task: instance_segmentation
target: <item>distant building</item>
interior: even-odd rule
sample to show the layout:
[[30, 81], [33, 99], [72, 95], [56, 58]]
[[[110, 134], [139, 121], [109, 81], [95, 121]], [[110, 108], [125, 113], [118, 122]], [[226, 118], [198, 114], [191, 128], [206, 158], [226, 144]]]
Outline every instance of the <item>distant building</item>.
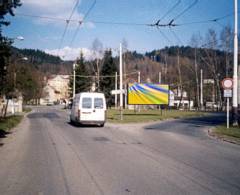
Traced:
[[6, 110], [6, 114], [8, 114], [21, 113], [23, 110], [23, 98], [21, 93], [17, 93], [19, 94], [16, 94], [16, 96], [9, 99], [6, 98], [6, 96], [0, 97], [0, 116], [3, 116], [5, 108]]
[[51, 75], [50, 77], [46, 78], [45, 79], [46, 85], [44, 88], [44, 95], [42, 99], [41, 97], [40, 104], [43, 104], [41, 105], [52, 103], [60, 103], [68, 99], [69, 97], [69, 79], [70, 79], [69, 75]]
[[179, 88], [177, 89], [173, 89], [175, 90], [171, 91], [170, 96], [170, 105], [168, 105], [174, 107], [178, 108], [178, 107], [182, 109], [193, 109], [194, 105], [194, 104], [193, 100], [189, 99], [188, 95], [186, 91], [181, 91], [181, 89]]

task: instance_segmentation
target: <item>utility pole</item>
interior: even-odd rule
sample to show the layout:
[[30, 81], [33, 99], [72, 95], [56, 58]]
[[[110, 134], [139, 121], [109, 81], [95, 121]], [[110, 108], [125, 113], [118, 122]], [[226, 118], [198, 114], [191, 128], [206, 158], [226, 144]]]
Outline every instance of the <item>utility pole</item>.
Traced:
[[161, 84], [161, 72], [159, 72], [159, 84]]
[[73, 65], [73, 99], [75, 96], [75, 86], [76, 74], [75, 70], [76, 66], [75, 62]]
[[98, 58], [96, 64], [97, 62], [97, 92], [99, 92], [100, 86], [100, 77], [99, 64], [99, 60]]
[[120, 112], [121, 118], [119, 119], [123, 120], [123, 76], [122, 72], [123, 74], [122, 69], [122, 45], [120, 42], [120, 52], [119, 61], [120, 59], [119, 64], [119, 69], [120, 75], [119, 73], [120, 77]]
[[164, 82], [167, 82], [167, 75], [168, 69], [167, 56], [165, 52], [165, 62], [164, 75]]
[[[115, 74], [115, 90], [117, 91], [117, 71]], [[115, 95], [115, 109], [117, 109], [117, 93]]]
[[197, 87], [196, 85], [197, 89], [196, 91], [197, 93], [197, 104], [198, 110], [200, 106], [199, 103], [199, 86], [198, 73], [197, 58], [197, 51], [195, 47], [195, 69], [196, 83]]
[[141, 74], [139, 70], [138, 75], [138, 82], [140, 85], [141, 81]]
[[238, 4], [237, 6], [238, 1], [236, 0], [234, 0], [234, 59], [233, 76], [233, 126], [238, 126], [238, 90], [238, 30], [237, 32], [238, 26]]
[[200, 106], [202, 111], [203, 109], [203, 70], [201, 69], [200, 73], [201, 71], [200, 75], [201, 73], [200, 80], [201, 78], [200, 85]]

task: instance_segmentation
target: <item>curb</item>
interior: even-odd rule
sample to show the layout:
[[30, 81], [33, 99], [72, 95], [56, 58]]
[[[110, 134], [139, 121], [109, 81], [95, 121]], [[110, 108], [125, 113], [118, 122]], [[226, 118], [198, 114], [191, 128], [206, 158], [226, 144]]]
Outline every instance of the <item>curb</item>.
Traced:
[[216, 127], [212, 127], [207, 129], [207, 133], [209, 137], [216, 140], [225, 142], [237, 145], [240, 145], [240, 141], [233, 138], [229, 136], [225, 135], [220, 135], [216, 133], [213, 132], [213, 129]]

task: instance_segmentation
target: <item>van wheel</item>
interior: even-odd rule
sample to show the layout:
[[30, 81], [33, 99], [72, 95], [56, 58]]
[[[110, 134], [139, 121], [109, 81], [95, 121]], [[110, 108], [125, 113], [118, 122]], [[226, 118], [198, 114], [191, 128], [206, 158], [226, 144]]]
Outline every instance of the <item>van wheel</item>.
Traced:
[[102, 123], [101, 122], [100, 127], [104, 127], [104, 123]]

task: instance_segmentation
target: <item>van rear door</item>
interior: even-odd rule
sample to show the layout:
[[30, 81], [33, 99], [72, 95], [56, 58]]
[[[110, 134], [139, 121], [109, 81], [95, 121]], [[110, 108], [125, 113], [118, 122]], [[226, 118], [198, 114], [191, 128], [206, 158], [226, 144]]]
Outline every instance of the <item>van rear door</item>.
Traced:
[[93, 115], [92, 113], [93, 118], [97, 121], [105, 121], [105, 107], [104, 98], [102, 97], [94, 97], [93, 100]]
[[92, 121], [94, 119], [92, 115], [93, 111], [92, 103], [93, 105], [92, 97], [82, 97], [81, 102], [82, 100], [81, 104], [81, 108], [80, 121]]

